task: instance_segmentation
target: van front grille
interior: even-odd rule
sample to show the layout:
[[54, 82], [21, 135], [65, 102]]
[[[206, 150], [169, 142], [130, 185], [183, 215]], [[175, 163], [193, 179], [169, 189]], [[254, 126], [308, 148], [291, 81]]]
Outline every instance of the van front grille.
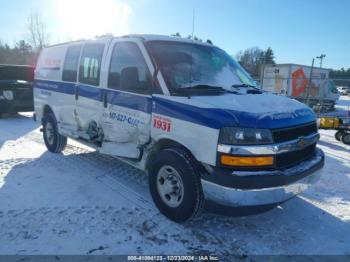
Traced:
[[273, 137], [274, 141], [274, 143], [279, 143], [297, 139], [302, 136], [306, 136], [315, 133], [317, 133], [317, 126], [316, 122], [312, 122], [305, 125], [298, 126], [294, 127], [279, 129], [272, 130]]
[[286, 168], [292, 166], [308, 159], [314, 154], [316, 147], [316, 143], [313, 144], [308, 146], [303, 149], [295, 151], [280, 154], [276, 155], [276, 166], [278, 169], [282, 168]]

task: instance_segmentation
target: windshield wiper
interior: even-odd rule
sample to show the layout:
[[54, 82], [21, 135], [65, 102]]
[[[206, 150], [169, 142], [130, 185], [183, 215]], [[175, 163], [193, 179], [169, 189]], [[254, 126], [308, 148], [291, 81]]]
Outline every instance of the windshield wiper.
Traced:
[[232, 87], [236, 88], [245, 87], [257, 89], [260, 89], [255, 86], [247, 84], [242, 84], [244, 83], [240, 84], [233, 84]]
[[179, 89], [189, 90], [212, 91], [228, 93], [232, 93], [237, 94], [237, 92], [236, 91], [228, 90], [224, 88], [221, 86], [203, 85], [193, 85], [195, 86], [190, 86], [182, 87]]
[[217, 89], [222, 90], [223, 88], [219, 86], [208, 85], [204, 84], [196, 84], [198, 85], [188, 86], [184, 86], [180, 88], [185, 89], [196, 89], [196, 90], [200, 89], [209, 90], [207, 89], [212, 90], [212, 89], [217, 90]]
[[224, 88], [220, 86], [216, 86], [201, 84], [197, 85], [185, 87], [180, 88], [182, 89], [186, 89], [199, 90], [218, 91], [221, 92], [238, 93], [235, 91], [229, 90]]
[[251, 89], [247, 89], [246, 92], [248, 94], [261, 94], [264, 92], [261, 89], [255, 86], [246, 84], [235, 84], [231, 86], [234, 88], [238, 88], [242, 87], [249, 88]]
[[225, 93], [231, 93], [238, 94], [236, 91], [228, 90], [220, 86], [216, 86], [201, 84], [197, 84], [199, 85], [187, 86], [179, 88], [176, 89], [176, 92], [182, 93], [188, 91], [203, 91]]

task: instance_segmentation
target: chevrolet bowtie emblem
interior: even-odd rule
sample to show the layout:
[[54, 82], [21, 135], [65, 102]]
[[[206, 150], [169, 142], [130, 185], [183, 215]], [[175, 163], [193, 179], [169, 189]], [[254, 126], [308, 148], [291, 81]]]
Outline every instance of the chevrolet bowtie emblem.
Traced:
[[300, 148], [304, 148], [307, 144], [307, 141], [303, 138], [305, 137], [299, 137], [297, 142], [297, 146]]

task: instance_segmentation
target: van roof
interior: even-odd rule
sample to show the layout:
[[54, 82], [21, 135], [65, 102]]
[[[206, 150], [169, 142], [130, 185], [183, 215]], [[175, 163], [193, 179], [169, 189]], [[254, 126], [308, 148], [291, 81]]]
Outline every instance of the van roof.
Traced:
[[188, 38], [185, 38], [177, 36], [158, 35], [155, 34], [129, 34], [131, 35], [126, 35], [122, 37], [128, 38], [126, 37], [135, 38], [140, 38], [144, 40], [145, 41], [172, 41], [183, 42], [192, 43], [194, 42], [198, 44], [208, 45], [212, 46], [212, 44], [206, 42], [202, 42], [197, 40], [193, 40]]
[[193, 40], [186, 38], [175, 36], [160, 35], [152, 34], [130, 34], [128, 35], [120, 36], [116, 37], [111, 35], [109, 35], [98, 37], [94, 39], [84, 39], [56, 44], [48, 46], [49, 47], [71, 44], [76, 43], [84, 43], [84, 42], [96, 40], [104, 38], [112, 38], [116, 39], [121, 38], [136, 38], [141, 39], [144, 41], [171, 41], [178, 42], [193, 43], [205, 45], [209, 46], [213, 46], [214, 45], [206, 42], [202, 42], [197, 40]]

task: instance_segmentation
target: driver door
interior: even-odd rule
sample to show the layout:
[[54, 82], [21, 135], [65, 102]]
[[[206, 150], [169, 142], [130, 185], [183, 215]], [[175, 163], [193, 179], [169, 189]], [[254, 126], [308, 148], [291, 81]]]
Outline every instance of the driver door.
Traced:
[[141, 147], [150, 140], [150, 136], [152, 99], [151, 93], [152, 87], [151, 75], [147, 64], [139, 44], [135, 41], [130, 40], [126, 41], [114, 40], [108, 56], [110, 59], [108, 69], [107, 87], [103, 91], [103, 108], [102, 125], [104, 133], [104, 139], [101, 150], [102, 153], [131, 158], [139, 158], [141, 154]]

